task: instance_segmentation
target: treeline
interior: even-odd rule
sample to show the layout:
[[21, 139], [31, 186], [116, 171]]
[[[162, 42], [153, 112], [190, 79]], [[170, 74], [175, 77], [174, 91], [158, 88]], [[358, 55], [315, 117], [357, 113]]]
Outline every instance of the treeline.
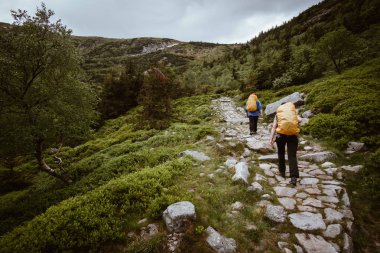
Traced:
[[202, 86], [201, 93], [205, 90], [211, 90], [219, 92], [238, 88], [242, 91], [247, 91], [265, 89], [276, 89], [306, 83], [321, 76], [328, 71], [334, 71], [338, 73], [347, 68], [359, 65], [367, 60], [379, 56], [379, 24], [380, 0], [352, 0], [348, 1], [326, 0], [312, 7], [283, 25], [261, 33], [248, 43], [238, 47], [228, 49], [223, 57], [199, 61], [184, 74], [184, 82], [196, 82]]

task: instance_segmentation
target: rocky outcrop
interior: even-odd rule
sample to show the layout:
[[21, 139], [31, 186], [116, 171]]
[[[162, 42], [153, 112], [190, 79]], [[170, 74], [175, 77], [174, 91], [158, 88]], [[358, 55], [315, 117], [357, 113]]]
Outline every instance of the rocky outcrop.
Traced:
[[275, 114], [275, 113], [277, 109], [283, 102], [288, 103], [286, 102], [291, 102], [295, 104], [297, 106], [302, 105], [304, 102], [304, 100], [301, 93], [297, 92], [294, 93], [279, 100], [273, 103], [267, 105], [265, 109], [265, 113], [267, 116]]

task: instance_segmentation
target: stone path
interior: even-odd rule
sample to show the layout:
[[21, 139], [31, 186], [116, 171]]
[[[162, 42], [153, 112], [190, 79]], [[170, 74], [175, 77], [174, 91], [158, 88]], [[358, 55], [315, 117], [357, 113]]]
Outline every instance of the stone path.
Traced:
[[[261, 192], [263, 200], [256, 204], [266, 208], [265, 214], [267, 218], [279, 223], [287, 222], [296, 228], [298, 232], [293, 234], [286, 240], [278, 242], [279, 252], [317, 252], [321, 253], [338, 252], [353, 252], [353, 248], [351, 236], [354, 218], [350, 208], [350, 201], [342, 180], [342, 171], [354, 168], [347, 166], [338, 167], [327, 160], [335, 157], [333, 153], [324, 151], [318, 146], [300, 138], [301, 147], [297, 153], [299, 165], [300, 177], [296, 187], [291, 187], [289, 178], [285, 179], [280, 176], [278, 171], [276, 151], [272, 149], [269, 143], [271, 124], [268, 125], [259, 121], [257, 135], [249, 136], [248, 121], [242, 108], [236, 107], [230, 98], [224, 97], [213, 101], [213, 108], [218, 111], [225, 122], [220, 130], [224, 135], [225, 140], [232, 143], [241, 142], [245, 144], [248, 149], [259, 155], [256, 174], [249, 176], [254, 170], [250, 167], [248, 174], [242, 169], [250, 159], [250, 152], [246, 149], [242, 157], [226, 157], [226, 166], [235, 167], [237, 171], [233, 178], [240, 180], [242, 184], [246, 184], [247, 190]], [[262, 185], [265, 180], [271, 188], [266, 190]], [[273, 199], [270, 195], [262, 193], [263, 189], [272, 193]], [[280, 231], [285, 234], [290, 231]], [[298, 244], [291, 243], [297, 240]]]

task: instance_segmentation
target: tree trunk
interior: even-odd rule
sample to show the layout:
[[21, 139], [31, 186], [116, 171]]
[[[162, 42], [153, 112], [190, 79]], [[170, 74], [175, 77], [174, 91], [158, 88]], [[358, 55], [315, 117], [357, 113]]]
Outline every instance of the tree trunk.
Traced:
[[53, 169], [49, 167], [46, 163], [43, 158], [43, 141], [42, 139], [38, 139], [36, 142], [36, 151], [35, 156], [38, 162], [39, 168], [42, 171], [46, 172], [51, 175], [57, 178], [58, 178], [66, 183], [70, 183], [73, 182], [69, 179], [66, 179], [66, 178], [59, 174]]

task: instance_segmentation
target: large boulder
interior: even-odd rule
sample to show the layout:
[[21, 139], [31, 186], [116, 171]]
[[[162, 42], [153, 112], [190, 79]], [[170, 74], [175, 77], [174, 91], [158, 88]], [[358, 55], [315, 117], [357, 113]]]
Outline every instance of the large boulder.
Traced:
[[194, 206], [191, 202], [187, 201], [181, 201], [183, 202], [178, 202], [171, 205], [167, 207], [167, 208], [163, 213], [163, 218], [166, 225], [167, 229], [170, 233], [174, 232], [181, 233], [179, 232], [184, 232], [189, 224], [196, 219], [195, 207]]
[[239, 163], [235, 165], [235, 174], [232, 179], [234, 180], [232, 181], [241, 181], [247, 184], [248, 184], [248, 178], [250, 174], [248, 170], [248, 164], [245, 162], [239, 162]]
[[298, 92], [296, 92], [279, 100], [266, 106], [265, 113], [267, 116], [275, 114], [275, 113], [277, 109], [283, 102], [288, 103], [286, 102], [291, 102], [295, 104], [296, 106], [301, 105], [304, 103], [304, 99], [302, 98], [302, 94]]
[[231, 238], [227, 238], [218, 233], [215, 229], [209, 226], [206, 230], [205, 230], [208, 235], [206, 239], [206, 241], [213, 250], [218, 253], [231, 253], [236, 252], [236, 242], [235, 240]]

